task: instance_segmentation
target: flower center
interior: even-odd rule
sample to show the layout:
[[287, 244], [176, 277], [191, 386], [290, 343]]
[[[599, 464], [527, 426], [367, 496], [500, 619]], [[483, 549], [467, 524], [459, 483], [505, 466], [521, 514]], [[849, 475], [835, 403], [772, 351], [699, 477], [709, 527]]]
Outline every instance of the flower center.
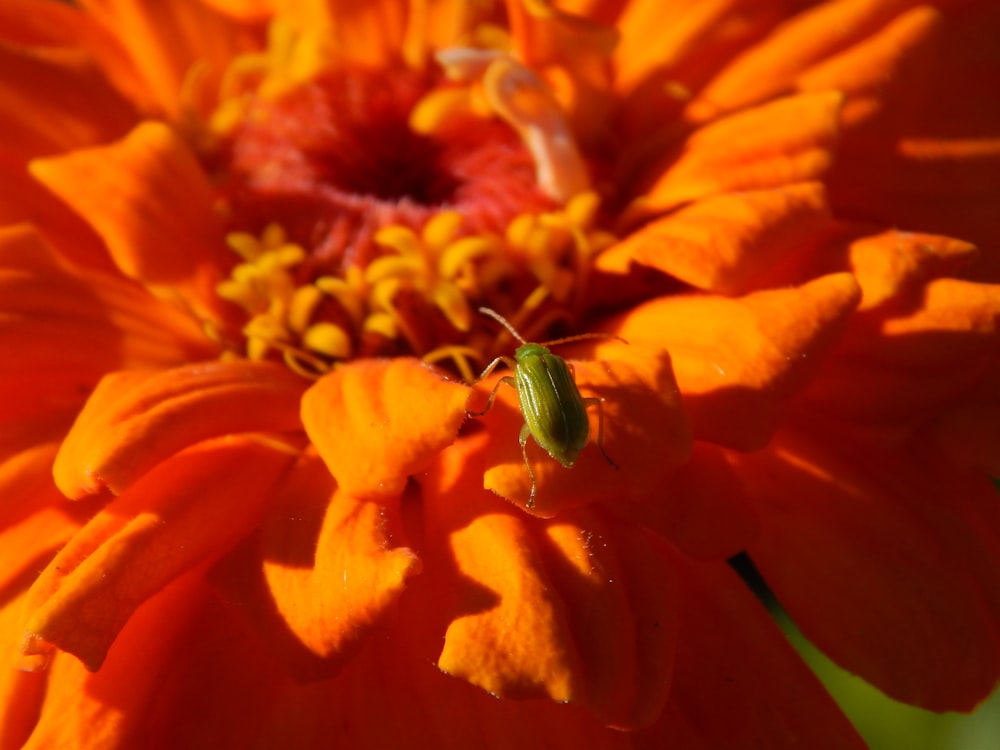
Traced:
[[[499, 310], [528, 336], [561, 319], [574, 323], [591, 259], [614, 239], [598, 225], [598, 196], [586, 189], [586, 172], [555, 102], [539, 80], [515, 62], [493, 56], [477, 69], [460, 54], [450, 57], [464, 65], [458, 86], [434, 75], [405, 70], [375, 71], [347, 68], [325, 71], [274, 96], [243, 94], [242, 115], [221, 133], [208, 166], [216, 176], [220, 203], [231, 226], [227, 241], [235, 255], [230, 277], [218, 287], [218, 294], [242, 308], [247, 317], [241, 331], [227, 334], [228, 354], [258, 360], [278, 357], [302, 375], [315, 376], [353, 357], [413, 355], [432, 361], [452, 361], [459, 376], [472, 381], [492, 337], [474, 310], [483, 305]], [[470, 106], [479, 86], [486, 106]]]

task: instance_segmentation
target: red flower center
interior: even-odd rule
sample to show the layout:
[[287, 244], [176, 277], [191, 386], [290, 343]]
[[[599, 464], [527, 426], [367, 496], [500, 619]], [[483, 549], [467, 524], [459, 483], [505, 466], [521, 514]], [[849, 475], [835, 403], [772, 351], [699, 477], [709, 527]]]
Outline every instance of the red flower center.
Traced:
[[346, 265], [364, 266], [378, 253], [372, 236], [383, 226], [402, 225], [418, 230], [437, 212], [454, 209], [463, 215], [463, 234], [499, 233], [519, 213], [551, 210], [556, 204], [536, 188], [534, 162], [514, 131], [502, 123], [469, 117], [464, 126], [444, 138], [416, 133], [409, 125], [410, 112], [427, 89], [427, 77], [411, 71], [373, 72], [356, 69], [329, 72], [296, 88], [276, 100], [257, 98], [239, 128], [229, 135], [216, 156], [223, 198], [231, 208], [234, 228], [259, 233], [270, 221], [282, 224], [290, 239], [308, 250], [312, 260], [302, 270], [307, 274], [343, 272]]

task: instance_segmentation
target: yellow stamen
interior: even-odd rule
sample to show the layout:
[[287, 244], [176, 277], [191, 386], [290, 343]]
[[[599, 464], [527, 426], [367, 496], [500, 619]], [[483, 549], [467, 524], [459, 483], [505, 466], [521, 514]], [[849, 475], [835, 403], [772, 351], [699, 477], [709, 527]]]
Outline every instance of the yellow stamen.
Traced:
[[[595, 194], [587, 193], [572, 197], [561, 210], [519, 216], [510, 222], [504, 235], [462, 235], [462, 216], [449, 210], [436, 215], [418, 231], [400, 224], [381, 228], [373, 239], [382, 252], [362, 267], [346, 265], [341, 276], [326, 275], [300, 281], [309, 252], [289, 239], [280, 225], [268, 225], [259, 236], [236, 232], [226, 242], [242, 260], [217, 288], [219, 295], [242, 308], [249, 318], [243, 330], [246, 357], [257, 360], [281, 359], [297, 373], [314, 378], [339, 362], [372, 351], [409, 352], [432, 361], [449, 358], [464, 378], [474, 377], [469, 353], [458, 342], [439, 346], [442, 326], [452, 329], [456, 339], [476, 328], [475, 308], [485, 304], [516, 311], [508, 316], [520, 328], [541, 338], [547, 325], [563, 319], [572, 323], [593, 256], [607, 245], [612, 236], [595, 225], [600, 205]], [[522, 302], [508, 296], [515, 290], [533, 289]], [[438, 321], [426, 319], [427, 306], [440, 312]]]

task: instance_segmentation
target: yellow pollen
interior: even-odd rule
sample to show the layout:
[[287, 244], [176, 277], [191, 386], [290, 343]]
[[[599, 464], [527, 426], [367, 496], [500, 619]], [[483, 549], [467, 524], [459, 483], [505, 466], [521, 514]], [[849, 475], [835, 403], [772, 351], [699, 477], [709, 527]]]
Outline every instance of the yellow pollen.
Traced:
[[502, 235], [462, 235], [462, 215], [446, 210], [432, 217], [419, 231], [405, 225], [390, 225], [376, 232], [374, 240], [381, 252], [364, 267], [346, 266], [342, 273], [305, 278], [303, 263], [310, 256], [303, 247], [289, 240], [281, 225], [271, 224], [258, 235], [234, 231], [226, 240], [238, 259], [229, 277], [217, 286], [217, 293], [246, 312], [244, 356], [252, 360], [279, 359], [300, 375], [315, 378], [347, 359], [381, 353], [411, 353], [431, 363], [450, 359], [459, 375], [472, 382], [483, 357], [471, 338], [484, 333], [473, 311], [482, 304], [503, 307], [524, 331], [538, 331], [555, 321], [575, 322], [592, 260], [615, 239], [597, 225], [598, 199], [594, 193], [581, 193], [557, 211], [517, 216]]
[[209, 119], [210, 130], [217, 134], [229, 133], [246, 119], [255, 99], [277, 99], [283, 94], [312, 79], [331, 65], [330, 43], [324, 25], [297, 27], [286, 18], [279, 16], [269, 24], [267, 44], [263, 51], [241, 54], [234, 58], [227, 68], [220, 85], [219, 103]]

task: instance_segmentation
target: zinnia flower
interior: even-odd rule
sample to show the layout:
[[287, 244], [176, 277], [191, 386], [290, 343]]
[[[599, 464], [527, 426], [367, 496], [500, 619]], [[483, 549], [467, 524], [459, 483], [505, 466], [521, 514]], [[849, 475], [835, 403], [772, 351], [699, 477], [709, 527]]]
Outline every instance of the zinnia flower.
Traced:
[[[989, 477], [1000, 472], [998, 361], [1000, 153], [998, 11], [988, 2], [720, 0], [712, 2], [328, 0], [82, 0], [78, 3], [1, 0], [0, 318], [0, 483], [2, 747], [838, 748], [864, 745], [728, 561], [742, 552], [805, 635], [836, 661], [898, 699], [936, 710], [971, 710], [1000, 676], [1000, 505]], [[569, 361], [590, 419], [588, 443], [567, 469], [518, 430], [549, 431], [520, 406], [504, 363], [478, 383], [480, 370], [518, 343], [479, 307], [497, 311], [529, 342], [595, 332], [551, 350]], [[562, 415], [572, 395], [564, 390], [541, 405]]]

